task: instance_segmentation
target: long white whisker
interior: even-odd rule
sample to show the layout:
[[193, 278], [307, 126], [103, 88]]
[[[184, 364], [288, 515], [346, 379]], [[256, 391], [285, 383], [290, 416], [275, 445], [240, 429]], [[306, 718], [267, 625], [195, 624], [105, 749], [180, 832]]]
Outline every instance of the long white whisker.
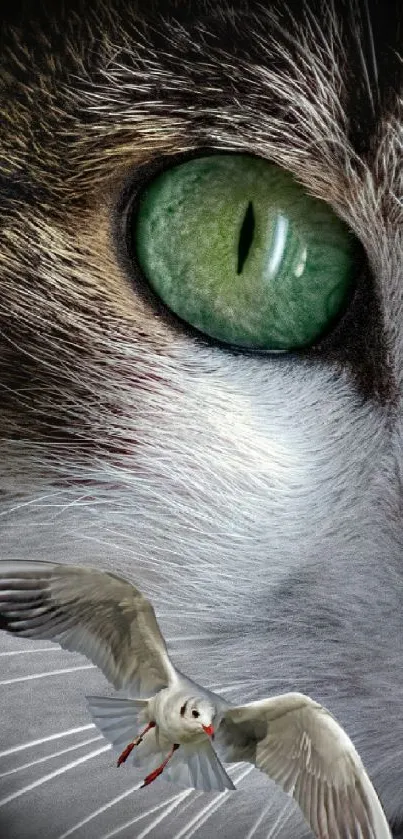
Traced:
[[0, 681], [0, 686], [4, 686], [14, 684], [19, 682], [23, 682], [33, 680], [71, 673], [84, 670], [95, 669], [95, 665], [90, 664], [79, 666], [35, 674], [30, 675], [22, 677], [17, 677]]
[[60, 648], [58, 646], [52, 645], [54, 646], [35, 649], [28, 649], [8, 651], [0, 652], [0, 657], [19, 655], [26, 654], [30, 654], [44, 652], [60, 652]]
[[255, 836], [258, 829], [273, 807], [273, 801], [270, 801], [268, 805], [264, 807], [258, 817], [245, 837], [245, 839], [251, 839]]
[[227, 795], [227, 791], [223, 791], [218, 794], [208, 806], [203, 808], [200, 812], [189, 821], [187, 825], [183, 828], [175, 835], [174, 839], [183, 839], [183, 837], [191, 837], [197, 829], [220, 807], [223, 802], [223, 800]]
[[103, 738], [99, 735], [85, 740], [81, 742], [65, 748], [44, 757], [42, 757], [34, 761], [29, 762], [13, 768], [5, 772], [0, 773], [0, 779], [32, 767], [39, 765], [67, 753], [71, 752]]
[[193, 793], [193, 789], [187, 789], [178, 796], [176, 801], [173, 801], [160, 816], [155, 819], [149, 826], [142, 831], [136, 839], [145, 839], [155, 827], [165, 819], [173, 810], [177, 808], [182, 801]]
[[165, 818], [186, 798], [194, 791], [192, 790], [186, 790], [174, 796], [174, 798], [162, 805], [160, 804], [148, 812], [140, 815], [118, 827], [100, 837], [100, 839], [110, 839], [135, 824], [147, 815], [157, 811], [164, 807], [164, 812], [136, 837], [136, 839], [144, 839], [145, 836]]
[[280, 825], [283, 827], [289, 820], [293, 809], [290, 801], [286, 801], [285, 805], [283, 807], [274, 823], [271, 827], [267, 835], [267, 839], [274, 839], [277, 831]]
[[88, 493], [86, 493], [74, 498], [69, 502], [59, 506], [58, 512], [53, 516], [53, 520], [57, 518], [61, 515], [67, 510], [73, 507], [78, 506], [93, 506], [93, 500], [89, 498]]
[[196, 635], [178, 636], [170, 637], [166, 636], [166, 642], [169, 644], [190, 642], [197, 641], [205, 640], [211, 642], [212, 637], [211, 634], [194, 634]]
[[112, 547], [118, 550], [122, 550], [123, 547], [126, 552], [137, 557], [137, 551], [135, 547], [131, 550], [125, 545], [124, 546], [118, 543], [113, 542], [108, 539], [103, 539], [87, 533], [80, 533], [80, 537], [83, 541], [85, 540], [100, 546], [109, 548]]
[[[202, 811], [190, 820], [187, 825], [176, 834], [174, 839], [190, 839], [199, 828], [221, 807], [228, 795], [228, 791], [226, 790], [219, 793], [207, 807], [203, 807]], [[237, 784], [245, 778], [255, 768], [251, 766], [246, 766], [234, 779]]]
[[[95, 810], [82, 820], [74, 825], [61, 835], [57, 839], [65, 839], [72, 835], [93, 820], [118, 803], [126, 798], [133, 793], [139, 790], [140, 784], [138, 784], [111, 800], [101, 807]], [[162, 807], [161, 803], [149, 810], [142, 813], [142, 817], [146, 817]]]
[[40, 502], [48, 498], [52, 498], [58, 495], [63, 494], [63, 490], [58, 491], [54, 491], [30, 500], [26, 502], [22, 502], [14, 507], [4, 510], [0, 515], [1, 516], [9, 515], [25, 507], [34, 506]]
[[11, 794], [0, 800], [0, 807], [2, 807], [14, 800], [22, 796], [28, 792], [42, 785], [58, 776], [99, 755], [111, 749], [111, 745], [106, 745], [70, 763], [63, 767], [58, 769], [27, 785], [20, 790]]
[[95, 725], [91, 723], [84, 726], [77, 727], [50, 735], [18, 745], [17, 746], [0, 752], [0, 758], [8, 756], [16, 753], [51, 741], [83, 732], [91, 729], [95, 729]]

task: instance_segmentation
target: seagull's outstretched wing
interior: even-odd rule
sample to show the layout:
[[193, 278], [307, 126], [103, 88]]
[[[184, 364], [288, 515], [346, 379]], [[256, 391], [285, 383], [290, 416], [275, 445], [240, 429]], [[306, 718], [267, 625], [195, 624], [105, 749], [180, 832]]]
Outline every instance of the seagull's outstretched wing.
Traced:
[[245, 760], [253, 763], [279, 785], [297, 801], [315, 836], [323, 839], [391, 839], [391, 833], [379, 800], [353, 744], [342, 728], [327, 710], [303, 694], [289, 693], [281, 696], [236, 707], [230, 707], [223, 713], [214, 744], [225, 760], [234, 761]]
[[152, 605], [133, 585], [111, 573], [88, 568], [41, 562], [0, 561], [0, 628], [21, 636], [34, 639], [49, 639], [69, 650], [82, 653], [98, 666], [116, 689], [130, 687], [141, 696], [148, 696], [176, 680], [176, 671], [169, 659], [165, 642], [159, 628]]

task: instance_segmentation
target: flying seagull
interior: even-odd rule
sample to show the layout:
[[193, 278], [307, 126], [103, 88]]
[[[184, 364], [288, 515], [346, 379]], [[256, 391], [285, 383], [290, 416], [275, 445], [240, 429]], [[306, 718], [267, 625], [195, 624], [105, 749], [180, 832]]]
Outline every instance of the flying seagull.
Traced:
[[162, 773], [174, 784], [206, 790], [233, 790], [234, 786], [221, 762], [249, 761], [266, 774], [296, 800], [317, 839], [392, 839], [381, 804], [352, 742], [330, 712], [305, 694], [290, 693], [237, 706], [232, 705], [182, 674], [171, 661], [151, 603], [129, 582], [109, 572], [45, 562], [1, 561], [0, 566], [0, 627], [19, 636], [52, 640], [67, 649], [82, 653], [98, 666], [117, 690], [126, 689], [140, 698], [88, 697], [89, 708], [96, 726], [120, 752], [118, 767], [128, 759], [147, 772], [143, 786], [150, 784]]

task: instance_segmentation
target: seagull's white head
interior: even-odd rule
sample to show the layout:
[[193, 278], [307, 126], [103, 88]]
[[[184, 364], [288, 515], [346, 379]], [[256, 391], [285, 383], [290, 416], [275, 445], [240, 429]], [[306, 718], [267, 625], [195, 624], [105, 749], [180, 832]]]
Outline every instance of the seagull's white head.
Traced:
[[213, 721], [216, 714], [216, 708], [208, 699], [200, 697], [192, 697], [180, 705], [179, 713], [184, 725], [189, 731], [200, 732], [202, 729], [209, 737], [214, 737], [214, 730]]

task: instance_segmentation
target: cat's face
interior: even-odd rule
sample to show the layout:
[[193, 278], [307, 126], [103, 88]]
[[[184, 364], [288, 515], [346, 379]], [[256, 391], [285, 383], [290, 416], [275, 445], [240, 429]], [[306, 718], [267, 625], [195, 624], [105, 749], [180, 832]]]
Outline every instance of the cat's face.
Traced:
[[[402, 397], [403, 388], [402, 139], [398, 2], [379, 21], [365, 2], [309, 9], [220, 0], [216, 2], [76, 4], [64, 12], [47, 8], [34, 25], [30, 8], [15, 14], [2, 49], [4, 122], [1, 138], [0, 358], [2, 467], [1, 548], [6, 558], [42, 558], [103, 566], [122, 572], [152, 598], [176, 664], [192, 677], [232, 699], [245, 701], [285, 690], [305, 691], [326, 704], [351, 734], [393, 822], [403, 822]], [[127, 203], [154, 173], [199, 152], [248, 153], [280, 165], [347, 223], [361, 245], [355, 292], [344, 315], [323, 341], [301, 353], [275, 355], [231, 350], [182, 325], [144, 291], [144, 282], [126, 247]], [[39, 652], [3, 637], [4, 650], [13, 669], [2, 683], [0, 755], [7, 773], [0, 808], [9, 839], [65, 835], [78, 823], [77, 837], [121, 836], [229, 836], [308, 837], [307, 830], [284, 796], [242, 766], [233, 771], [242, 791], [228, 803], [166, 788], [115, 801], [132, 783], [114, 775], [110, 752], [101, 757], [103, 742], [87, 745], [85, 694], [105, 689], [101, 675], [67, 653]]]

